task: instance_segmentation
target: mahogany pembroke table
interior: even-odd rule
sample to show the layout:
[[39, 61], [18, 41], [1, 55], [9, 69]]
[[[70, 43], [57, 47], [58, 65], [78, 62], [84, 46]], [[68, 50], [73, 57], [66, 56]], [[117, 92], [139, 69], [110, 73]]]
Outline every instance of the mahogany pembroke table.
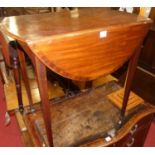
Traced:
[[46, 132], [49, 146], [53, 146], [52, 128], [52, 123], [51, 116], [54, 111], [50, 108], [47, 91], [47, 84], [46, 69], [47, 67], [58, 74], [67, 78], [78, 81], [90, 81], [111, 73], [123, 65], [126, 61], [130, 59], [124, 91], [123, 101], [121, 111], [121, 120], [124, 117], [126, 109], [133, 77], [136, 67], [137, 61], [140, 51], [141, 44], [150, 27], [152, 22], [150, 19], [132, 14], [109, 10], [105, 10], [102, 8], [84, 8], [74, 12], [66, 12], [19, 16], [7, 17], [2, 21], [2, 31], [4, 34], [9, 36], [17, 41], [31, 59], [34, 66], [37, 77], [41, 99], [42, 105], [42, 109]]

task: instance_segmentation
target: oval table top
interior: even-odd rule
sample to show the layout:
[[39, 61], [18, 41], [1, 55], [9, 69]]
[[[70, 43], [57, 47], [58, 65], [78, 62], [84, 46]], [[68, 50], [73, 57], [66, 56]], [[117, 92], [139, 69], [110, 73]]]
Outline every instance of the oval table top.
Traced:
[[152, 22], [150, 19], [146, 18], [140, 16], [102, 8], [84, 8], [77, 11], [55, 13], [41, 14], [31, 15], [13, 16], [4, 18], [1, 24], [1, 30], [5, 34], [15, 39], [20, 43], [21, 42], [25, 43], [31, 50], [34, 55], [45, 65], [55, 72], [65, 77], [75, 80], [92, 80], [104, 75], [108, 74], [112, 72], [122, 65], [124, 62], [128, 60], [142, 40], [145, 36]]

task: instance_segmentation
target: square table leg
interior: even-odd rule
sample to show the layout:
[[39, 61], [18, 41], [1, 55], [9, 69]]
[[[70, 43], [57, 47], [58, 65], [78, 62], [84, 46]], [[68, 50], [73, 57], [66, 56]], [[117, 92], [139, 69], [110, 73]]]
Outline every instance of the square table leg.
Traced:
[[27, 73], [26, 66], [26, 62], [24, 52], [20, 50], [20, 48], [19, 46], [16, 50], [18, 54], [20, 65], [21, 70], [23, 78], [23, 80], [26, 90], [28, 97], [30, 108], [30, 112], [34, 112], [35, 110], [33, 104], [33, 102], [31, 92], [30, 86]]
[[42, 109], [43, 115], [46, 131], [49, 144], [49, 146], [53, 146], [52, 128], [51, 121], [51, 114], [49, 102], [48, 93], [47, 78], [46, 71], [46, 67], [39, 59], [35, 57], [35, 65], [36, 75], [38, 82], [39, 89], [42, 105]]

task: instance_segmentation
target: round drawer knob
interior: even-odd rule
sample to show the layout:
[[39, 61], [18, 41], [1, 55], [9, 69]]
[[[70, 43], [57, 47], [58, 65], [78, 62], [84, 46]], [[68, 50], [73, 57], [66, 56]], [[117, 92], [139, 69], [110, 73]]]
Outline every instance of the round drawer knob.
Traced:
[[137, 131], [138, 125], [136, 124], [130, 131], [130, 132], [132, 135]]
[[131, 147], [134, 143], [135, 139], [132, 137], [130, 142], [128, 144], [127, 142], [127, 147]]

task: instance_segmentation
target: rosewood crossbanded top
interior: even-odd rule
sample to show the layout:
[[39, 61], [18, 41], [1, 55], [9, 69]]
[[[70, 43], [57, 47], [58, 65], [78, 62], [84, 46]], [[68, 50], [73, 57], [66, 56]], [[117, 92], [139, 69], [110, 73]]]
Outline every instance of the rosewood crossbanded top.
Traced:
[[121, 66], [124, 62], [128, 60], [138, 46], [142, 41], [146, 34], [149, 28], [151, 23], [150, 19], [135, 15], [116, 11], [108, 10], [103, 9], [105, 8], [83, 8], [76, 12], [67, 12], [43, 14], [6, 17], [2, 22], [1, 26], [1, 30], [5, 34], [17, 40], [21, 44], [26, 44], [32, 52], [35, 57], [41, 60], [41, 62], [55, 72], [65, 77], [75, 80], [92, 80], [104, 75], [108, 74], [112, 72]]

